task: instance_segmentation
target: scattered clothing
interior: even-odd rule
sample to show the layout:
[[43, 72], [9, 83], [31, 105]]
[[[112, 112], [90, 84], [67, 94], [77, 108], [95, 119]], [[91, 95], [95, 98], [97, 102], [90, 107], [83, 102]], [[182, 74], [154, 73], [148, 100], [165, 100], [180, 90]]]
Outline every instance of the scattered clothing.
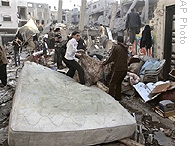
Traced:
[[147, 60], [142, 67], [140, 71], [139, 75], [144, 75], [145, 70], [149, 70], [153, 69], [153, 70], [159, 67], [160, 63], [160, 61], [158, 61], [158, 59], [151, 58]]

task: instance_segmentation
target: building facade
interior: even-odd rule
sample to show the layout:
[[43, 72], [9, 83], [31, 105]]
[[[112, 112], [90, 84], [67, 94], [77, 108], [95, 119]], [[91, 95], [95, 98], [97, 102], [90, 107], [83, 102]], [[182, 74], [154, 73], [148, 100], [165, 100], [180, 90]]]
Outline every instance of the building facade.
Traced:
[[23, 26], [27, 21], [27, 5], [25, 1], [26, 0], [0, 0], [0, 45], [4, 45], [8, 43], [6, 42], [12, 41], [15, 35], [18, 28], [19, 27]]
[[85, 25], [93, 25], [100, 24], [100, 23], [105, 25], [109, 25], [111, 12], [113, 3], [117, 2], [115, 1], [117, 0], [100, 0], [96, 1], [90, 1], [87, 3], [86, 10], [86, 14], [85, 14], [86, 16]]
[[166, 63], [164, 67], [164, 78], [169, 78], [169, 72], [173, 69], [175, 69], [175, 0], [159, 0], [157, 4], [157, 6], [154, 11], [154, 16], [152, 20], [151, 18], [150, 24], [153, 28], [153, 31], [152, 31], [155, 37], [156, 45], [156, 57], [160, 59], [164, 58], [165, 60], [166, 58]]
[[28, 15], [30, 19], [30, 17], [32, 18], [39, 24], [45, 25], [49, 23], [50, 21], [51, 23], [51, 12], [50, 8], [48, 4], [40, 3], [35, 3], [29, 2], [27, 3], [28, 9]]

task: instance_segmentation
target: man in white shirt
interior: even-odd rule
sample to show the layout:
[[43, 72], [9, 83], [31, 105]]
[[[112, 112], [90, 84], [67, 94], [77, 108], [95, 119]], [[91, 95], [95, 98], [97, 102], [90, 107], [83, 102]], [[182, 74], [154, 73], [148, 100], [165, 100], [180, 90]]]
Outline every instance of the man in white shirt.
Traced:
[[71, 77], [72, 78], [73, 78], [76, 70], [77, 70], [79, 77], [80, 83], [84, 85], [85, 83], [84, 75], [84, 71], [83, 69], [75, 59], [77, 59], [74, 57], [81, 54], [77, 54], [85, 51], [81, 49], [77, 50], [78, 42], [77, 42], [80, 38], [80, 33], [78, 31], [74, 31], [72, 34], [72, 39], [69, 40], [67, 44], [67, 47], [65, 55], [63, 59], [63, 60], [68, 68], [69, 68], [69, 71], [65, 74]]

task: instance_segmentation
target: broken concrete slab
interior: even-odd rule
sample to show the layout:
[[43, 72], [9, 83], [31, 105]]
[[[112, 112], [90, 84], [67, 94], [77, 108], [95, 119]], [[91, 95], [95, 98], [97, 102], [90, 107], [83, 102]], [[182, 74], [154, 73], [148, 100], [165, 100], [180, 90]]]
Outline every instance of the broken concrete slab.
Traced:
[[21, 72], [14, 97], [10, 118], [8, 138], [9, 146], [53, 146], [51, 145], [58, 146], [62, 145], [71, 146], [79, 146], [92, 145], [114, 141], [131, 136], [135, 130], [136, 126], [136, 121], [124, 107], [112, 97], [97, 87], [89, 87], [79, 84], [72, 78], [43, 66], [27, 61], [24, 66]]
[[165, 135], [162, 131], [157, 131], [159, 132], [155, 132], [154, 139], [156, 139], [157, 140], [159, 145], [164, 146], [172, 146], [172, 142], [171, 139], [170, 139], [167, 137]]

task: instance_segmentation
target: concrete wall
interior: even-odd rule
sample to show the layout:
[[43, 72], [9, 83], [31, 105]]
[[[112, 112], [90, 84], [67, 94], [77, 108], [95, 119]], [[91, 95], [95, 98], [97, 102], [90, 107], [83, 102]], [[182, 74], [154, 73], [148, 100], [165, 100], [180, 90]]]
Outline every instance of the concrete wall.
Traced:
[[18, 21], [19, 19], [18, 27], [22, 27], [23, 25], [27, 23], [27, 16], [28, 12], [27, 7], [27, 1], [25, 0], [18, 0], [17, 4], [18, 18], [19, 18]]
[[50, 22], [50, 9], [48, 4], [40, 3], [36, 3], [28, 2], [28, 12], [30, 12], [32, 17], [36, 20], [40, 20], [40, 23], [43, 19], [44, 21], [44, 23], [45, 25]]
[[51, 11], [51, 15], [50, 19], [53, 21], [57, 20], [58, 16], [58, 11]]
[[[18, 2], [20, 4], [18, 1], [19, 0], [8, 0], [10, 1], [5, 1], [5, 2], [9, 2], [9, 4], [8, 6], [6, 6], [2, 5], [2, 1], [0, 1], [0, 45], [3, 45], [10, 41], [12, 41], [13, 38], [17, 30], [18, 26], [19, 20], [17, 16], [18, 9], [17, 11]], [[4, 21], [3, 17], [11, 18], [10, 21]], [[8, 3], [5, 3], [7, 4], [8, 4]]]
[[164, 43], [165, 29], [165, 25], [166, 11], [166, 7], [168, 6], [175, 5], [175, 0], [159, 0], [157, 4], [157, 8], [156, 6], [154, 13], [154, 18], [150, 21], [149, 25], [153, 27], [153, 31], [152, 32], [155, 38], [156, 44], [155, 42], [156, 46], [155, 46], [156, 48], [156, 54], [155, 54], [157, 58], [162, 59], [164, 54]]
[[[111, 9], [112, 9], [112, 5], [117, 1], [115, 0], [100, 0], [98, 1], [94, 1], [96, 2], [90, 1], [88, 2], [86, 8], [86, 12], [85, 16], [86, 14], [85, 24], [87, 24], [88, 26], [89, 23], [93, 25], [96, 21], [105, 25], [109, 25], [109, 20], [106, 20], [109, 18], [106, 18], [110, 11], [110, 16], [111, 14], [110, 8]], [[89, 18], [89, 20], [86, 19]]]
[[[13, 0], [10, 0], [9, 3], [11, 5], [7, 6], [2, 6], [1, 0], [0, 3], [0, 24], [2, 24], [1, 28], [4, 27], [8, 28], [6, 27], [17, 28], [18, 26], [17, 12], [16, 14], [17, 10], [17, 1]], [[11, 21], [3, 21], [3, 17], [4, 17], [8, 16], [6, 17], [10, 16], [11, 17]]]

